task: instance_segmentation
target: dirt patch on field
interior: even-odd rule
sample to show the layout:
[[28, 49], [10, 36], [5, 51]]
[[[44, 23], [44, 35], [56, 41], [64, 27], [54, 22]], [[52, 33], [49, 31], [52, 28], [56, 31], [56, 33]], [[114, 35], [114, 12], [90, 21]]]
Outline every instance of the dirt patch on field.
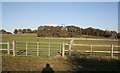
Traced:
[[102, 39], [96, 38], [48, 38], [50, 37], [46, 38], [47, 39], [62, 39], [66, 40], [64, 39], [71, 40], [101, 40], [106, 41], [104, 40], [109, 41], [118, 41], [118, 39], [108, 39], [110, 38], [106, 39], [104, 39], [100, 38]]

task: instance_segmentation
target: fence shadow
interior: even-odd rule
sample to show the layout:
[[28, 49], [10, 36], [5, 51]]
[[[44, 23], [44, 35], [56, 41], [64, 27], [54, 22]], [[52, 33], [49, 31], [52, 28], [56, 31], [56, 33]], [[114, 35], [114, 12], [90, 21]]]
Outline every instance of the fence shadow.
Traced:
[[119, 64], [120, 66], [119, 62], [120, 64], [120, 60], [111, 59], [109, 58], [110, 59], [106, 58], [97, 57], [83, 56], [78, 56], [77, 54], [73, 54], [75, 55], [71, 57], [69, 56], [67, 56], [68, 60], [69, 64], [70, 62], [70, 67], [71, 67], [69, 71], [72, 73], [86, 72], [84, 73], [88, 72], [87, 73], [90, 71], [95, 71], [93, 72], [98, 71], [119, 71], [120, 72]]

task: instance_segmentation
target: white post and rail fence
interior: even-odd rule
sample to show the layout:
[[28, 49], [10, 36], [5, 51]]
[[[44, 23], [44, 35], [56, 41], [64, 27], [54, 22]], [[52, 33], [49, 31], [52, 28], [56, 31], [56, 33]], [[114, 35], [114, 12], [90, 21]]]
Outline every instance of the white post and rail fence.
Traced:
[[[12, 48], [9, 47], [11, 47], [11, 43], [10, 42], [4, 43], [0, 43], [0, 51], [7, 51], [7, 54], [10, 55], [10, 51], [12, 50], [13, 56], [16, 56], [16, 41], [13, 41], [12, 44]], [[7, 45], [7, 48], [2, 48], [2, 45]]]
[[[120, 53], [120, 51], [118, 50], [116, 50], [115, 52], [114, 47], [117, 47], [119, 49], [120, 47], [120, 46], [116, 45], [118, 46], [112, 44], [110, 45], [96, 45], [82, 44], [73, 44], [71, 41], [70, 44], [66, 44], [64, 41], [61, 45], [60, 43], [60, 50], [59, 50], [61, 54], [62, 57], [65, 57], [65, 53], [68, 52], [70, 57], [73, 50], [74, 51], [73, 49], [72, 51], [72, 46], [80, 46], [78, 47], [82, 46], [86, 46], [90, 47], [90, 50], [84, 50], [84, 52], [89, 52], [92, 57], [93, 52], [94, 53], [110, 53], [111, 58], [115, 57], [114, 56], [114, 53], [118, 53], [116, 54]], [[1, 51], [5, 51], [3, 50], [7, 51], [7, 54], [10, 55], [10, 51], [12, 51], [12, 55], [15, 56], [17, 56], [16, 51], [16, 43], [17, 45], [16, 41], [11, 42], [13, 43], [8, 42], [6, 43], [0, 43], [0, 47], [1, 45], [0, 50]], [[94, 52], [93, 47], [110, 47], [110, 50], [108, 51], [95, 51]], [[51, 56], [51, 52], [49, 51], [51, 51], [50, 47], [51, 48], [50, 42], [48, 42], [48, 56]], [[25, 51], [26, 49], [25, 53], [26, 51], [26, 57], [28, 54], [28, 50], [29, 50], [28, 46], [28, 42], [25, 42], [25, 47], [26, 45]], [[39, 43], [41, 42], [36, 42], [37, 44], [36, 52], [37, 50], [36, 55], [37, 56], [39, 56]], [[2, 48], [1, 44], [2, 46], [3, 44], [8, 46], [6, 47], [8, 48]], [[68, 46], [68, 50], [66, 50], [65, 46]], [[80, 52], [82, 51], [83, 52], [82, 50], [76, 50]], [[12, 43], [12, 47], [11, 45]]]
[[[120, 46], [116, 45], [118, 46], [112, 44], [110, 45], [96, 45], [82, 44], [65, 44], [69, 46], [69, 50], [64, 50], [67, 51], [73, 51], [75, 50], [71, 50], [71, 46], [80, 46], [78, 47], [82, 46], [86, 46], [90, 47], [90, 50], [83, 50], [85, 51], [81, 50], [76, 50], [79, 52], [85, 52], [88, 53], [86, 52], [90, 53], [91, 57], [93, 53], [110, 53], [111, 58], [115, 57], [114, 56], [114, 53], [119, 54], [120, 52]], [[99, 51], [101, 50], [97, 51], [95, 51], [94, 52], [93, 47], [107, 47], [111, 49], [108, 51]], [[115, 47], [119, 49], [115, 50], [114, 49]], [[71, 56], [71, 53], [70, 54]]]

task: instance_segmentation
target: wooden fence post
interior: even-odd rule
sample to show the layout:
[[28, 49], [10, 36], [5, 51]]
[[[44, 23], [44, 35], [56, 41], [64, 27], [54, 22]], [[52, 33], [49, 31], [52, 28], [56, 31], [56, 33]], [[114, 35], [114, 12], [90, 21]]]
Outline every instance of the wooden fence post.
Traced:
[[48, 57], [50, 57], [50, 43], [49, 41], [48, 50]]
[[7, 49], [8, 55], [10, 55], [10, 43], [9, 41], [7, 47], [8, 51]]
[[111, 58], [113, 58], [113, 44], [111, 44]]
[[65, 50], [64, 52], [65, 48], [64, 42], [63, 41], [62, 50], [62, 56], [63, 58], [65, 54]]
[[71, 56], [71, 47], [72, 43], [70, 43], [69, 46], [69, 56]]
[[27, 51], [28, 43], [26, 41], [26, 55], [27, 57], [27, 53], [28, 49]]
[[61, 46], [62, 48], [62, 43], [60, 43], [60, 55], [62, 55], [62, 49]]
[[16, 56], [16, 41], [13, 41], [13, 56]]
[[37, 56], [39, 56], [39, 42], [37, 42]]
[[71, 48], [74, 40], [73, 38], [70, 42], [69, 47], [69, 56], [71, 56]]
[[92, 56], [92, 50], [93, 52], [92, 47], [92, 46], [91, 44], [90, 52], [90, 56]]

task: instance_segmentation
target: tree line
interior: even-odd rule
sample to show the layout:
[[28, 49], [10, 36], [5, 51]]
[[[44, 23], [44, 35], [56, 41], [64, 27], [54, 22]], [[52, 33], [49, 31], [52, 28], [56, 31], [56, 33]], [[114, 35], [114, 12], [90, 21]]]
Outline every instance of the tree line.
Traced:
[[18, 34], [31, 33], [36, 33], [37, 31], [37, 30], [25, 29], [14, 29], [14, 34]]
[[0, 34], [13, 34], [10, 32], [5, 31], [7, 30], [2, 29], [0, 29]]
[[[20, 34], [31, 33], [37, 33], [37, 30], [25, 29], [14, 29], [14, 32], [12, 33], [16, 34]], [[10, 32], [5, 31], [7, 30], [2, 29], [0, 29], [0, 34], [13, 34]]]
[[[114, 38], [120, 38], [120, 32], [118, 33], [115, 31], [110, 31], [106, 30], [96, 29], [91, 27], [87, 28], [82, 28], [75, 26], [55, 26], [57, 27], [51, 26], [40, 26], [39, 25], [38, 30], [24, 29], [14, 29], [14, 34], [19, 34], [32, 33], [36, 33], [38, 37], [77, 37], [78, 38], [83, 35], [96, 36], [100, 36]], [[13, 34], [10, 32], [8, 32], [3, 29], [1, 29], [0, 32], [2, 34]]]
[[80, 37], [82, 35], [82, 31], [79, 27], [73, 26], [68, 26], [64, 27], [60, 26], [52, 27], [54, 26], [40, 26], [39, 28], [38, 26], [38, 30], [37, 33], [38, 37]]
[[40, 37], [79, 37], [83, 35], [96, 36], [110, 37], [113, 38], [120, 38], [120, 32], [118, 33], [115, 31], [110, 31], [106, 30], [96, 29], [91, 27], [87, 28], [84, 29], [76, 26], [64, 26], [66, 27], [60, 26], [55, 26], [57, 27], [49, 26], [40, 26], [38, 27], [37, 36]]

